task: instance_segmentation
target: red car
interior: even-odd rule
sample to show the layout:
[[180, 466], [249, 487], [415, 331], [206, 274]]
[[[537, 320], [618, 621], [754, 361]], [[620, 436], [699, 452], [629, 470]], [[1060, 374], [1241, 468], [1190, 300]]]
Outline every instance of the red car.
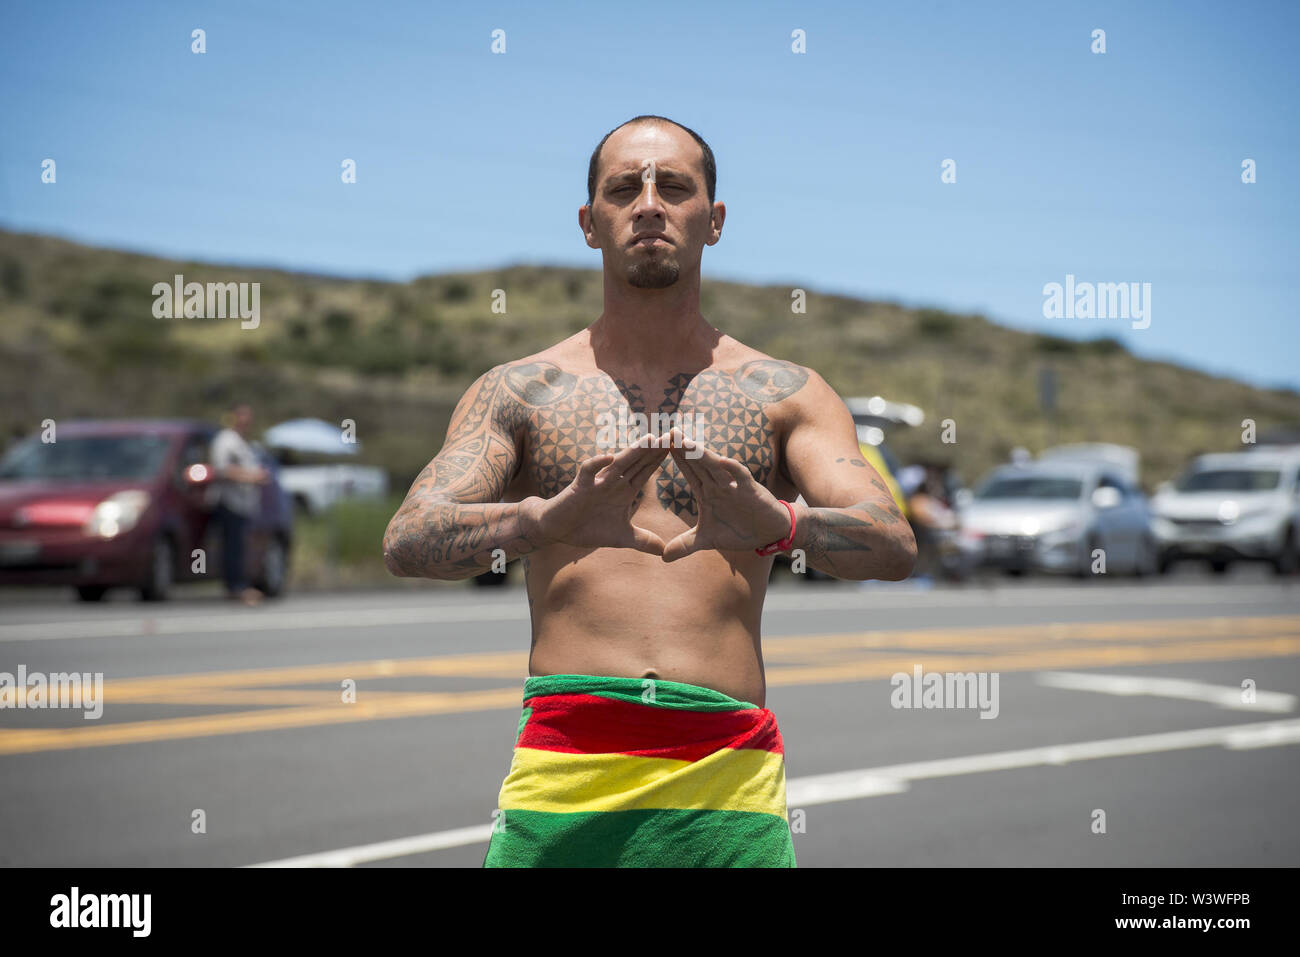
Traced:
[[[148, 601], [164, 600], [175, 582], [221, 578], [220, 530], [209, 531], [208, 491], [213, 471], [206, 463], [216, 427], [200, 421], [140, 420], [58, 422], [54, 442], [43, 442], [38, 435], [15, 443], [0, 462], [0, 585], [70, 584], [84, 601], [99, 601], [112, 586], [133, 587]], [[247, 551], [249, 580], [267, 595], [278, 595], [284, 588], [292, 535], [292, 509], [288, 497], [275, 477], [262, 488], [261, 510], [251, 523]], [[278, 465], [259, 450], [264, 465], [275, 475]]]

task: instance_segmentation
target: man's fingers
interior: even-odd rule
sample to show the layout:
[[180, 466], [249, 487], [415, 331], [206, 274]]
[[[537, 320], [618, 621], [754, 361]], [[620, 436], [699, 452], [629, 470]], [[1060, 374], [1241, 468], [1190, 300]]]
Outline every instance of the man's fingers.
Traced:
[[631, 487], [638, 490], [644, 485], [650, 474], [658, 469], [668, 450], [665, 448], [657, 450], [657, 454], [652, 457], [648, 457], [640, 462], [633, 465], [631, 471], [624, 474]]
[[639, 526], [631, 525], [633, 536], [634, 546], [637, 550], [651, 554], [662, 556], [666, 546], [662, 539], [657, 535]]
[[640, 437], [636, 443], [618, 452], [602, 474], [602, 478], [622, 478], [638, 491], [643, 485], [650, 472], [656, 468], [668, 454], [667, 444], [661, 444], [656, 436], [646, 435]]
[[635, 444], [606, 454], [609, 462], [605, 469], [605, 475], [611, 475], [616, 476], [624, 474], [643, 449], [639, 445]]
[[702, 473], [712, 481], [721, 486], [729, 486], [738, 476], [729, 468], [729, 464], [733, 465], [738, 464], [724, 458], [710, 449], [701, 445], [703, 455], [695, 460], [695, 463]]
[[671, 453], [679, 468], [685, 476], [698, 496], [701, 493], [706, 482], [711, 485], [716, 483], [707, 478], [705, 470], [699, 468], [700, 459], [696, 457], [689, 457], [685, 454], [697, 447], [695, 443], [685, 437], [681, 430], [675, 427], [669, 431], [667, 438], [671, 447]]
[[628, 475], [642, 463], [646, 461], [659, 461], [667, 454], [667, 450], [660, 447], [656, 436], [644, 435], [639, 438], [637, 442], [615, 453], [608, 474], [617, 475]]
[[643, 461], [660, 454], [660, 450], [649, 445], [650, 436], [642, 436], [636, 443], [610, 454], [611, 461], [602, 474], [602, 478], [614, 478], [625, 477]]
[[726, 459], [721, 459], [719, 465], [728, 475], [739, 484], [743, 485], [753, 479], [752, 473], [742, 464], [734, 460]]
[[632, 466], [633, 470], [640, 471], [646, 466], [652, 469], [658, 466], [668, 456], [670, 449], [666, 436], [644, 436], [645, 447], [638, 450], [640, 454], [635, 458]]
[[696, 544], [697, 540], [698, 526], [694, 526], [671, 540], [663, 549], [662, 555], [664, 562], [671, 562], [687, 556], [698, 549]]
[[586, 460], [580, 465], [577, 477], [577, 482], [584, 486], [591, 484], [599, 471], [610, 464], [615, 457], [606, 453]]
[[675, 427], [670, 433], [672, 444], [672, 452], [680, 467], [687, 465], [694, 469], [701, 482], [716, 485], [725, 485], [730, 483], [731, 479], [720, 467], [721, 457], [701, 442], [688, 438], [680, 430]]
[[674, 447], [672, 453], [675, 462], [686, 477], [697, 495], [702, 494], [706, 488], [711, 489], [718, 487], [719, 483], [718, 479], [710, 474], [709, 470], [701, 465], [702, 460], [698, 458], [694, 459], [687, 457], [686, 453], [690, 449]]

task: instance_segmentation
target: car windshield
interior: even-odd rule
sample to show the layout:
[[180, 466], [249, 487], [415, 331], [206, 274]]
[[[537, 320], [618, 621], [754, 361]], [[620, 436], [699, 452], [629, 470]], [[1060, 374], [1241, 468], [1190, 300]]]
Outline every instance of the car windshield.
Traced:
[[1082, 493], [1082, 482], [1078, 479], [1054, 476], [1017, 476], [991, 479], [973, 495], [978, 500], [999, 500], [1022, 499], [1047, 500], [1069, 500], [1078, 499]]
[[12, 448], [0, 463], [0, 479], [60, 481], [139, 480], [154, 477], [162, 466], [171, 440], [165, 435], [132, 435], [61, 437], [56, 436], [56, 441], [47, 443], [35, 437], [22, 441]]
[[1177, 490], [1185, 492], [1214, 491], [1246, 492], [1271, 490], [1277, 487], [1281, 473], [1277, 470], [1251, 469], [1232, 469], [1197, 470], [1185, 474], [1177, 483]]

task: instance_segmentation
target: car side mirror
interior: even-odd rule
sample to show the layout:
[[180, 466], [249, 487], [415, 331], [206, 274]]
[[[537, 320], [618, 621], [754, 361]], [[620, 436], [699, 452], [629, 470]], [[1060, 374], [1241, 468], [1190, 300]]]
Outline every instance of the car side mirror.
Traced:
[[1108, 509], [1113, 508], [1119, 505], [1121, 501], [1121, 495], [1118, 489], [1110, 486], [1105, 486], [1095, 489], [1092, 495], [1092, 502], [1095, 507], [1099, 509]]
[[967, 488], [962, 488], [957, 491], [953, 498], [954, 505], [960, 508], [964, 508], [968, 506], [973, 502], [974, 498], [972, 491]]

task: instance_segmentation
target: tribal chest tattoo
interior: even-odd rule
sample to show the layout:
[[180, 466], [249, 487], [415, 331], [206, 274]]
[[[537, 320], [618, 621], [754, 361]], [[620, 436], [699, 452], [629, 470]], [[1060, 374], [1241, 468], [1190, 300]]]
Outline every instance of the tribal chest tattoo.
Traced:
[[[583, 460], [612, 451], [609, 436], [617, 434], [621, 448], [629, 428], [637, 429], [639, 414], [651, 423], [641, 431], [665, 431], [679, 420], [685, 432], [719, 454], [744, 464], [759, 483], [767, 486], [772, 477], [777, 443], [764, 406], [791, 396], [806, 384], [808, 371], [790, 362], [756, 359], [730, 372], [714, 370], [676, 374], [649, 395], [640, 386], [603, 374], [576, 376], [547, 361], [504, 366], [492, 411], [500, 433], [522, 435], [523, 470], [541, 498], [552, 498], [573, 481]], [[690, 486], [670, 456], [657, 471], [655, 489], [660, 506], [681, 516], [696, 516], [696, 506]]]
[[[489, 370], [466, 392], [454, 411], [444, 447], [416, 480], [385, 535], [385, 563], [396, 574], [454, 578], [484, 571], [499, 550], [523, 557], [540, 546], [530, 538], [523, 508], [502, 509], [496, 504], [519, 493], [551, 499], [572, 483], [582, 462], [634, 442], [636, 432], [661, 434], [674, 424], [718, 454], [744, 464], [758, 483], [770, 489], [778, 467], [776, 434], [767, 412], [770, 406], [798, 393], [808, 383], [809, 371], [786, 361], [754, 360], [728, 372], [715, 369], [678, 373], [654, 385], [625, 381], [601, 372], [577, 374], [545, 361], [506, 363]], [[861, 579], [882, 571], [886, 577], [906, 577], [915, 561], [915, 546], [905, 520], [882, 481], [874, 477], [862, 501], [840, 508], [811, 508], [806, 550], [810, 564], [837, 577]], [[698, 507], [689, 484], [671, 456], [663, 459], [653, 481], [637, 495], [654, 494], [659, 506], [694, 524]], [[870, 468], [865, 461], [846, 455], [835, 461], [848, 471]], [[869, 553], [884, 544], [880, 558]]]

